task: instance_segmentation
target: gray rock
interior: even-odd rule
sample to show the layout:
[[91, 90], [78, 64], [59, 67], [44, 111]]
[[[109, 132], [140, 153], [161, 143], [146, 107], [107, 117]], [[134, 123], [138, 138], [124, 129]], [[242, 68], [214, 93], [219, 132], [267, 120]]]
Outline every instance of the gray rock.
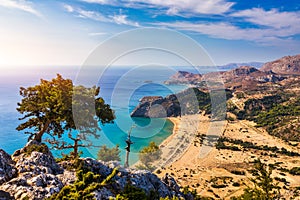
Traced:
[[131, 170], [131, 171], [123, 176], [117, 176], [116, 178], [116, 182], [117, 184], [120, 188], [120, 190], [123, 190], [128, 181], [134, 186], [143, 189], [148, 195], [151, 191], [157, 191], [160, 197], [165, 197], [170, 196], [168, 197], [178, 196], [182, 196], [182, 194], [179, 190], [179, 187], [174, 179], [172, 179], [173, 183], [173, 187], [172, 188], [167, 184], [163, 182], [154, 174], [146, 170]]
[[97, 200], [108, 200], [115, 196], [110, 190], [104, 187], [102, 188], [101, 189], [94, 192], [95, 198]]
[[54, 157], [51, 153], [47, 154], [41, 153], [42, 152], [37, 152], [33, 151], [29, 157], [25, 154], [22, 154], [16, 157], [13, 158], [16, 162], [16, 167], [20, 174], [21, 173], [28, 172], [32, 172], [33, 174], [37, 174], [46, 173], [55, 174], [62, 173], [63, 170], [60, 167], [55, 161]]
[[50, 197], [54, 192], [58, 192], [62, 189], [63, 185], [61, 181], [59, 178], [52, 174], [46, 174], [42, 173], [29, 179], [24, 179], [21, 174], [21, 176], [13, 179], [10, 181], [3, 184], [0, 188], [1, 189], [8, 192], [12, 195], [17, 199], [21, 199], [27, 196], [30, 199], [37, 199], [35, 200], [43, 199], [46, 197]]
[[8, 181], [17, 175], [17, 170], [14, 166], [14, 164], [15, 164], [11, 158], [11, 156], [4, 151], [5, 150], [0, 149], [0, 184], [2, 184], [7, 181]]
[[74, 183], [76, 179], [76, 173], [77, 172], [73, 171], [64, 170], [63, 174], [60, 174], [56, 175], [61, 181], [63, 185], [69, 185]]
[[[5, 195], [9, 198], [14, 199], [19, 199], [26, 198], [34, 200], [42, 200], [60, 191], [63, 187], [74, 183], [76, 179], [76, 172], [64, 169], [56, 163], [51, 153], [32, 152], [30, 156], [28, 156], [24, 153], [16, 153], [13, 161], [8, 154], [1, 150], [0, 151], [0, 158], [1, 172], [9, 172], [9, 178], [3, 178], [4, 182], [0, 186], [0, 200], [1, 200], [1, 191], [5, 191]], [[113, 182], [93, 192], [96, 199], [106, 199], [115, 198], [116, 191], [121, 192], [129, 181], [133, 185], [144, 190], [148, 195], [152, 190], [158, 193], [160, 197], [171, 197], [176, 196], [181, 197], [182, 195], [176, 182], [172, 177], [168, 176], [168, 181], [162, 182], [157, 176], [146, 170], [138, 170], [123, 168], [119, 162], [113, 161], [108, 162], [98, 161], [91, 158], [82, 158], [83, 166], [93, 172], [100, 175], [104, 178], [112, 173], [113, 169], [117, 167], [119, 171], [115, 177], [112, 178]], [[13, 168], [15, 173], [19, 172], [18, 176], [14, 178]], [[61, 166], [69, 166], [67, 161], [65, 161], [65, 165]]]
[[111, 175], [111, 173], [113, 169], [106, 165], [106, 163], [101, 161], [98, 161], [94, 159], [90, 158], [83, 158], [84, 163], [85, 167], [89, 168], [93, 173], [95, 173], [99, 174], [104, 177], [108, 176], [110, 173]]

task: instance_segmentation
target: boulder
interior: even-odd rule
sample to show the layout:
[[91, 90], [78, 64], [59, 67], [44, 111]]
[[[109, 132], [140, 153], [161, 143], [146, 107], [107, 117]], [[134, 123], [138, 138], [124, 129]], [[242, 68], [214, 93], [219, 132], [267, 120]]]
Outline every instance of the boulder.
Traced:
[[63, 169], [56, 163], [54, 158], [52, 154], [48, 149], [43, 149], [44, 153], [35, 151], [32, 151], [29, 155], [28, 150], [31, 145], [40, 145], [42, 144], [33, 143], [29, 143], [23, 148], [15, 152], [12, 160], [9, 155], [3, 151], [0, 156], [11, 167], [7, 167], [4, 169], [13, 169], [11, 171], [15, 170], [16, 175], [18, 172], [18, 177], [12, 176], [16, 178], [9, 179], [5, 179], [5, 182], [0, 186], [0, 190], [6, 191], [7, 192], [16, 199], [21, 199], [25, 198], [34, 199], [43, 199], [46, 197], [50, 197], [54, 192], [59, 192], [64, 185], [57, 175], [63, 172]]
[[17, 170], [14, 165], [15, 164], [10, 155], [5, 152], [4, 150], [0, 149], [0, 184], [4, 184], [3, 183], [8, 181], [17, 175]]
[[55, 161], [54, 157], [51, 153], [47, 154], [46, 154], [39, 152], [33, 151], [30, 156], [25, 155], [27, 154], [22, 154], [16, 157], [13, 158], [16, 162], [15, 168], [16, 167], [19, 173], [29, 172], [35, 174], [47, 173], [54, 174], [62, 173], [62, 169], [60, 167]]
[[59, 178], [54, 175], [41, 173], [40, 175], [26, 177], [25, 174], [21, 175], [18, 177], [13, 179], [8, 182], [4, 183], [0, 188], [0, 189], [5, 191], [11, 194], [16, 199], [20, 199], [27, 198], [35, 200], [41, 200], [51, 196], [53, 194], [60, 191], [62, 189], [63, 185]]

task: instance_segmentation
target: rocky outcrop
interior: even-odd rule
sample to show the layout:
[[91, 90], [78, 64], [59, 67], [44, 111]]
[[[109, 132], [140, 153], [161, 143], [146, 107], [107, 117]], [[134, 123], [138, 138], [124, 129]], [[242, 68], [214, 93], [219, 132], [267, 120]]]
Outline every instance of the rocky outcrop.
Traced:
[[209, 94], [200, 90], [196, 88], [190, 88], [178, 93], [169, 95], [164, 98], [160, 97], [147, 97], [143, 98], [139, 105], [131, 112], [131, 117], [139, 117], [154, 118], [175, 117], [183, 115], [200, 113], [198, 112], [202, 111], [211, 103]]
[[145, 97], [141, 100], [139, 105], [132, 111], [131, 116], [132, 117], [141, 117], [154, 118], [152, 117], [161, 118], [174, 116], [178, 116], [181, 115], [181, 111], [179, 103], [177, 101], [177, 97], [174, 95], [170, 95], [165, 98], [161, 97], [149, 96]]
[[225, 77], [233, 77], [248, 76], [254, 73], [254, 72], [258, 72], [259, 70], [253, 67], [249, 66], [242, 66], [240, 67], [223, 73]]
[[184, 71], [178, 71], [178, 72], [171, 76], [168, 80], [163, 83], [168, 84], [196, 84], [200, 82], [201, 82], [202, 76], [200, 74], [196, 74]]
[[[76, 179], [76, 172], [69, 169], [70, 164], [68, 160], [57, 164], [54, 158], [50, 151], [41, 152], [33, 151], [30, 153], [26, 152], [30, 147], [30, 145], [42, 145], [35, 143], [28, 143], [26, 147], [14, 153], [12, 157], [4, 151], [0, 149], [0, 166], [1, 168], [0, 199], [31, 199], [36, 200], [45, 199], [55, 193], [58, 193], [63, 187], [74, 183]], [[175, 180], [170, 184], [162, 181], [155, 175], [148, 171], [142, 170], [127, 169], [120, 166], [120, 163], [115, 161], [107, 162], [98, 161], [91, 158], [82, 158], [82, 164], [86, 170], [87, 168], [94, 173], [99, 175], [104, 178], [111, 174], [114, 168], [118, 167], [118, 171], [117, 175], [113, 177], [113, 184], [101, 187], [101, 188], [91, 192], [96, 200], [110, 199], [116, 197], [116, 190], [120, 193], [128, 182], [135, 186], [144, 190], [148, 195], [150, 191], [154, 191], [161, 197], [183, 196]]]
[[47, 147], [43, 144], [29, 142], [24, 148], [15, 152], [11, 159], [9, 155], [8, 155], [11, 160], [12, 158], [13, 167], [17, 170], [18, 176], [8, 181], [3, 183], [0, 187], [0, 189], [9, 193], [16, 199], [21, 199], [25, 198], [34, 199], [43, 199], [50, 196], [54, 193], [59, 191], [63, 186], [62, 180], [58, 178], [57, 175], [63, 173], [63, 169], [56, 163], [54, 158], [52, 154], [48, 149], [44, 149], [44, 153], [33, 151], [29, 154], [27, 150], [34, 145], [38, 146]]
[[287, 56], [283, 57], [280, 59], [264, 64], [262, 68], [260, 69], [263, 71], [271, 71], [278, 74], [295, 75], [300, 75], [300, 53], [299, 55], [291, 56]]
[[10, 180], [17, 175], [17, 169], [15, 168], [15, 164], [13, 160], [11, 159], [10, 155], [5, 152], [4, 150], [0, 149], [0, 184], [1, 184]]

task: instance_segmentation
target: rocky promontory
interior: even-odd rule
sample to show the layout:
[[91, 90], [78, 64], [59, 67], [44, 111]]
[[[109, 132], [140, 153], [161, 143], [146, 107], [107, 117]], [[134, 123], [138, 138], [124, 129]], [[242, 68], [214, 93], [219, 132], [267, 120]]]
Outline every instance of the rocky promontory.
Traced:
[[[78, 172], [74, 169], [70, 168], [72, 161], [64, 161], [57, 163], [54, 157], [45, 144], [34, 143], [30, 142], [22, 149], [17, 151], [11, 156], [0, 148], [0, 199], [30, 199], [37, 200], [49, 198], [52, 195], [58, 193], [66, 186], [74, 184], [78, 177]], [[184, 195], [179, 191], [179, 187], [173, 178], [169, 176], [167, 181], [159, 179], [155, 174], [145, 170], [137, 170], [124, 168], [120, 166], [119, 162], [113, 161], [108, 162], [98, 161], [91, 158], [80, 158], [82, 165], [86, 169], [99, 176], [100, 178], [105, 179], [113, 173], [114, 169], [117, 169], [117, 173], [111, 177], [110, 182], [91, 191], [91, 193], [94, 199], [114, 199], [118, 193], [122, 192], [128, 183], [137, 188], [139, 188], [147, 194], [151, 191], [156, 193], [160, 197], [171, 197], [175, 196], [180, 197]], [[41, 150], [41, 152], [33, 150], [32, 152], [27, 150], [33, 148]]]
[[195, 74], [190, 72], [183, 71], [179, 71], [173, 75], [167, 80], [163, 83], [168, 84], [196, 84], [200, 82], [201, 82], [202, 78], [203, 77], [199, 74]]
[[160, 96], [149, 96], [145, 97], [140, 100], [140, 104], [131, 112], [131, 117], [139, 117], [154, 118], [175, 117], [188, 114], [195, 114], [202, 110], [206, 110], [209, 106], [211, 102], [210, 101], [210, 97], [208, 93], [200, 90], [196, 88], [189, 88], [185, 90], [176, 94], [169, 95], [164, 98]]
[[181, 115], [181, 111], [180, 106], [175, 95], [170, 95], [164, 98], [160, 96], [148, 96], [144, 97], [140, 100], [140, 104], [132, 111], [131, 116], [132, 117], [144, 117], [151, 118], [155, 117], [158, 118], [171, 117], [175, 117]]

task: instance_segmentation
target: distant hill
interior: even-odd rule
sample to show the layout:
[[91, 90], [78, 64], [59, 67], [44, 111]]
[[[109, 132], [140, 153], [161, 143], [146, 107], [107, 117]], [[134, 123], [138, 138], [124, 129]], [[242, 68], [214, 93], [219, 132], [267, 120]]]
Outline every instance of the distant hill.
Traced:
[[203, 85], [205, 81], [208, 81], [217, 83], [221, 81], [225, 83], [226, 88], [243, 90], [246, 89], [246, 90], [255, 88], [259, 84], [268, 82], [273, 83], [283, 80], [285, 78], [281, 75], [279, 75], [271, 71], [262, 71], [254, 67], [250, 66], [240, 66], [240, 67], [226, 71], [216, 72], [210, 72], [206, 74], [201, 75], [183, 71], [179, 71], [170, 77], [164, 84], [191, 84], [199, 86]]
[[219, 66], [218, 67], [221, 71], [225, 71], [237, 68], [243, 66], [249, 66], [254, 67], [258, 69], [262, 67], [265, 64], [261, 62], [250, 62], [248, 63], [230, 63], [225, 65]]
[[296, 75], [300, 75], [300, 54], [293, 56], [286, 56], [274, 61], [264, 64], [262, 68], [260, 69], [263, 71], [271, 71], [280, 74]]
[[240, 82], [244, 80], [250, 80], [260, 82], [275, 82], [281, 80], [282, 80], [280, 76], [276, 75], [276, 73], [270, 72], [265, 72], [257, 69], [257, 68], [249, 66], [242, 66], [235, 69], [230, 70], [222, 73], [222, 76], [226, 83], [227, 82]]

